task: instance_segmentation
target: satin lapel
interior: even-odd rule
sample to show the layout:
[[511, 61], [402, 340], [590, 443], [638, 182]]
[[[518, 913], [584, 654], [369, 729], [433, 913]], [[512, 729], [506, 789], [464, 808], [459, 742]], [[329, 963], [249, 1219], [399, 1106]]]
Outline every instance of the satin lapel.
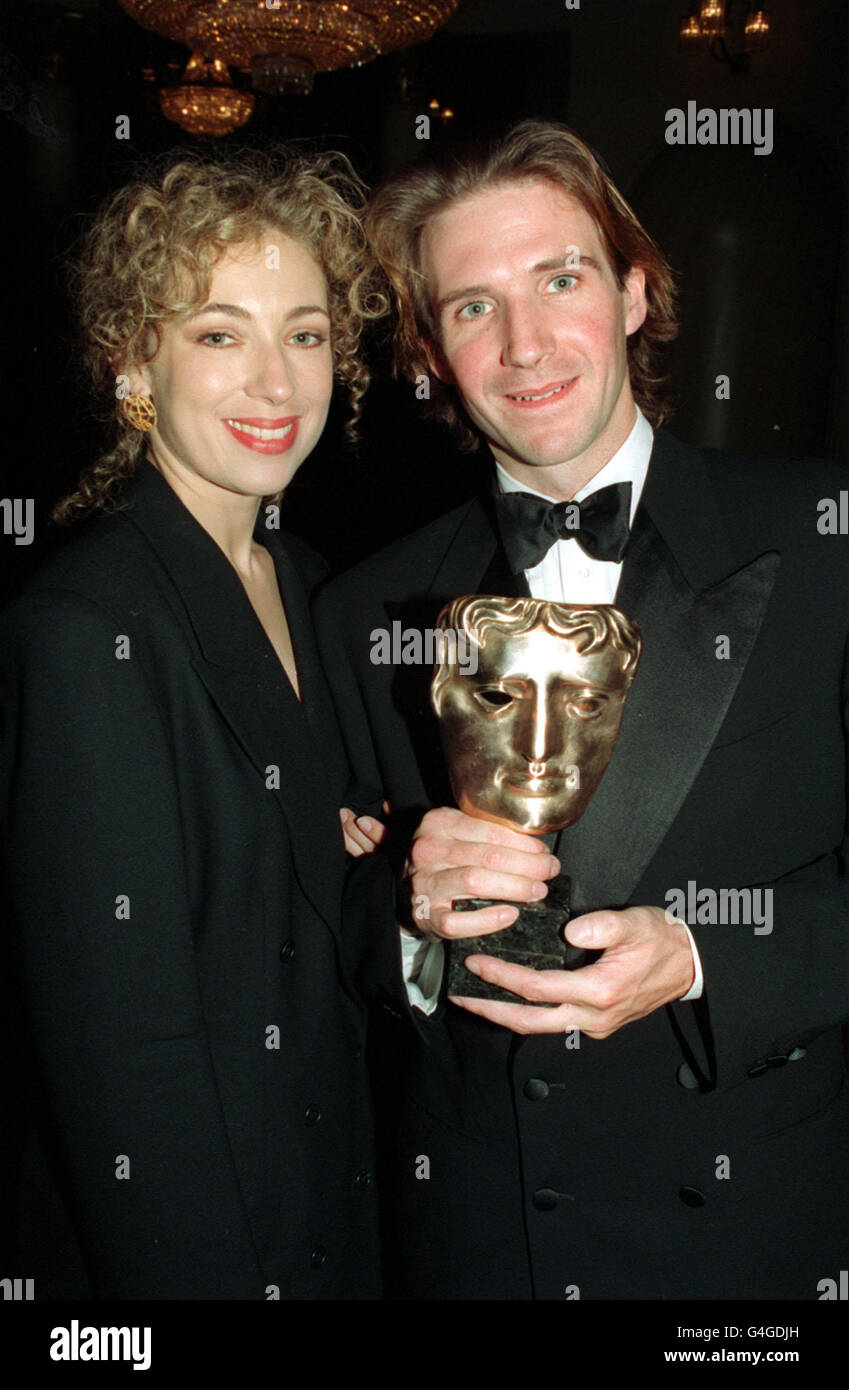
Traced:
[[503, 546], [498, 542], [491, 563], [478, 582], [477, 593], [511, 597], [530, 597], [530, 591], [524, 573], [514, 574], [511, 570]]
[[477, 584], [492, 564], [499, 549], [497, 534], [489, 514], [489, 509], [476, 499], [469, 506], [443, 555], [427, 589], [428, 600], [432, 603], [438, 602], [440, 607], [453, 598], [477, 591]]
[[[335, 932], [338, 927], [338, 886], [329, 867], [332, 855], [318, 853], [317, 844], [342, 848], [334, 785], [326, 769], [324, 753], [232, 566], [214, 541], [189, 512], [153, 466], [144, 461], [130, 491], [128, 515], [154, 549], [169, 576], [194, 639], [196, 653], [191, 662], [220, 714], [252, 764], [287, 821], [296, 871], [304, 893]], [[299, 574], [273, 541], [273, 551], [297, 657], [306, 652], [305, 697], [312, 699], [318, 682], [305, 636], [306, 597]]]
[[411, 626], [432, 625], [442, 607], [452, 599], [469, 593], [490, 593], [511, 596], [528, 596], [529, 592], [524, 575], [515, 576], [511, 572], [499, 538], [493, 509], [487, 494], [471, 503], [463, 513], [430, 579], [425, 581], [418, 592], [414, 591], [401, 600], [388, 599], [385, 604], [387, 614], [392, 621], [400, 619]]
[[[678, 481], [678, 489], [688, 491], [690, 531], [680, 511], [675, 519], [681, 529], [673, 531], [678, 558], [652, 519], [650, 510], [668, 526], [676, 509], [652, 499], [648, 487], [637, 518], [616, 603], [637, 622], [643, 634], [643, 651], [613, 758], [584, 817], [560, 835], [557, 850], [565, 871], [572, 875], [574, 905], [577, 911], [626, 904], [655, 854], [694, 781], [724, 719], [757, 636], [780, 561], [777, 552], [766, 552], [695, 592], [692, 582], [731, 562], [716, 531], [717, 517], [696, 472]], [[730, 657], [721, 660], [717, 654], [717, 637], [729, 638]], [[655, 499], [663, 479], [655, 475]]]
[[479, 502], [495, 542], [489, 563], [478, 581], [477, 592], [499, 596], [514, 597], [530, 597], [530, 591], [524, 572], [515, 575], [511, 570], [501, 538], [495, 501], [495, 492], [496, 486], [494, 478], [490, 478], [488, 487], [481, 492]]

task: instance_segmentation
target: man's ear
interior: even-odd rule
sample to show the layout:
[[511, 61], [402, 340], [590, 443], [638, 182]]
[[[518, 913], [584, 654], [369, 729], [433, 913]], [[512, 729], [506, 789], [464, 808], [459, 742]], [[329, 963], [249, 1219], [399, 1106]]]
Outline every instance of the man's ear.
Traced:
[[646, 281], [645, 272], [641, 266], [634, 266], [625, 274], [623, 287], [626, 307], [625, 328], [626, 335], [630, 335], [639, 329], [644, 322], [647, 314]]
[[423, 339], [423, 347], [429, 368], [438, 379], [445, 384], [451, 386], [455, 386], [455, 379], [442, 350], [439, 344], [429, 339]]

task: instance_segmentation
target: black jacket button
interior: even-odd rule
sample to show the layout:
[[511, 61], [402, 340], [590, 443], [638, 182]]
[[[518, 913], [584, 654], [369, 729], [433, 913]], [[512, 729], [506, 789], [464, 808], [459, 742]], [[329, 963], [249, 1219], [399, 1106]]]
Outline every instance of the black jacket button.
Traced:
[[326, 1261], [327, 1257], [327, 1252], [324, 1246], [316, 1246], [311, 1253], [310, 1260], [311, 1268], [318, 1269], [322, 1267]]
[[543, 1211], [547, 1211], [555, 1209], [558, 1204], [558, 1193], [552, 1189], [546, 1188], [542, 1188], [534, 1192], [532, 1199], [533, 1204], [536, 1209]]
[[685, 1062], [678, 1067], [676, 1075], [676, 1079], [679, 1085], [686, 1089], [699, 1089], [699, 1082], [691, 1067]]
[[373, 1174], [366, 1170], [362, 1170], [356, 1174], [354, 1181], [354, 1188], [362, 1190], [371, 1186], [373, 1179]]
[[748, 1076], [754, 1078], [761, 1076], [769, 1069], [766, 1061], [762, 1059], [758, 1059], [753, 1065], [748, 1068]]
[[685, 1204], [691, 1207], [700, 1207], [704, 1205], [706, 1201], [705, 1195], [699, 1190], [689, 1186], [683, 1186], [679, 1191], [679, 1198]]
[[281, 948], [279, 955], [281, 962], [288, 963], [292, 958], [295, 952], [295, 943], [291, 940], [287, 940]]
[[549, 1094], [549, 1086], [543, 1079], [537, 1078], [531, 1078], [524, 1083], [523, 1092], [526, 1098], [533, 1101], [538, 1101], [546, 1099]]
[[306, 1108], [304, 1114], [305, 1123], [308, 1125], [314, 1125], [320, 1120], [321, 1114], [321, 1108], [316, 1104], [311, 1103]]
[[773, 1054], [768, 1056], [764, 1059], [768, 1067], [772, 1069], [784, 1066], [788, 1060], [788, 1056], [784, 1054]]

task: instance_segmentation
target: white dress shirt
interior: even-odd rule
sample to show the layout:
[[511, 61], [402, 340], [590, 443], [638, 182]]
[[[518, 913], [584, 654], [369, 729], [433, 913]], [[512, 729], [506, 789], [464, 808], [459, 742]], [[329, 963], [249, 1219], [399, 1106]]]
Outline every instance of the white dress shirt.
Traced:
[[[614, 604], [623, 564], [598, 560], [588, 555], [574, 537], [555, 541], [539, 565], [524, 572], [533, 598], [572, 604]], [[638, 408], [636, 421], [624, 444], [601, 469], [571, 500], [580, 502], [590, 495], [611, 484], [630, 481], [632, 487], [629, 525], [633, 523], [646, 479], [653, 442], [653, 430]], [[550, 500], [543, 491], [514, 479], [500, 464], [496, 463], [497, 480], [502, 492], [524, 492]]]
[[[538, 565], [526, 571], [525, 575], [532, 598], [575, 604], [614, 604], [622, 570], [622, 563], [598, 560], [588, 555], [574, 537], [555, 541]], [[618, 482], [630, 482], [632, 487], [629, 524], [633, 524], [646, 479], [653, 445], [653, 430], [638, 407], [634, 427], [618, 451], [571, 500], [579, 502], [604, 487]], [[441, 982], [443, 949], [440, 943], [426, 942], [402, 936], [402, 955], [409, 1002], [427, 1013], [433, 1012]], [[545, 493], [513, 478], [500, 464], [496, 463], [497, 480], [502, 492], [524, 492], [550, 500]], [[694, 983], [682, 1001], [700, 998], [703, 988], [703, 975], [699, 955], [690, 929], [682, 922], [689, 937], [695, 971]]]

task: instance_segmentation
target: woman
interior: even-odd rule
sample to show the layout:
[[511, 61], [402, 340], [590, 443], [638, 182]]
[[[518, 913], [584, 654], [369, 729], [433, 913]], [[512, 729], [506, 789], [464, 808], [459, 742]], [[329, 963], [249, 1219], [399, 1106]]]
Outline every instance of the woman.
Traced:
[[35, 1298], [369, 1298], [379, 1294], [371, 1131], [363, 1056], [365, 980], [394, 988], [397, 950], [380, 856], [346, 863], [337, 811], [345, 791], [345, 761], [307, 617], [308, 594], [323, 567], [305, 547], [277, 530], [277, 500], [322, 433], [335, 376], [346, 386], [355, 418], [367, 378], [355, 355], [362, 322], [381, 311], [356, 214], [360, 191], [343, 156], [186, 160], [119, 191], [102, 210], [82, 250], [76, 288], [89, 359], [102, 400], [115, 396], [116, 441], [56, 511], [75, 524], [72, 538], [4, 617], [2, 639], [5, 841], [12, 910], [12, 940], [31, 1075], [32, 1113], [20, 1166], [14, 1267], [35, 1279]]

